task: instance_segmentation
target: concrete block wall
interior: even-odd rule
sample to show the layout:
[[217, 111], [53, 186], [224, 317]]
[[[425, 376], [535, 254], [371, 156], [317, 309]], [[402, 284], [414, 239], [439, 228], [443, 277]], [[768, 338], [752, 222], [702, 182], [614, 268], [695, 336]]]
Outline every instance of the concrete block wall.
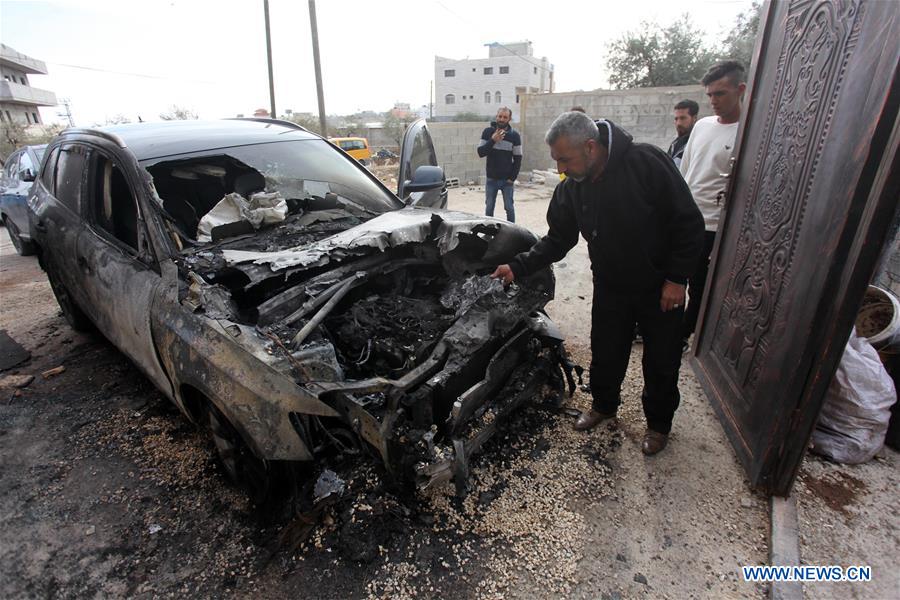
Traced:
[[679, 100], [692, 99], [700, 105], [700, 117], [712, 115], [702, 85], [620, 90], [598, 90], [587, 92], [572, 92], [548, 94], [526, 94], [521, 105], [521, 121], [518, 128], [523, 134], [524, 153], [522, 171], [555, 167], [543, 140], [549, 126], [558, 115], [576, 105], [583, 106], [588, 115], [594, 118], [607, 118], [629, 131], [636, 141], [654, 144], [666, 150], [676, 135], [673, 123], [673, 107]]
[[459, 178], [461, 184], [471, 181], [478, 181], [479, 176], [484, 174], [484, 160], [478, 157], [476, 150], [483, 129], [488, 126], [489, 122], [429, 122], [428, 127], [434, 142], [439, 164], [444, 170], [445, 174], [448, 178], [455, 177]]

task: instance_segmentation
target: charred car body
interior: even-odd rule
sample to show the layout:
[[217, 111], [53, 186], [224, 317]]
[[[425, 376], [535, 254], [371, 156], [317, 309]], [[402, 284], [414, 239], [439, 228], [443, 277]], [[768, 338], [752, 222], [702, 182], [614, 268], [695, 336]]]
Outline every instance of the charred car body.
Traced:
[[328, 451], [374, 449], [393, 476], [425, 486], [455, 478], [459, 486], [466, 481], [468, 461], [507, 414], [549, 384], [562, 387], [561, 336], [541, 309], [553, 295], [554, 281], [549, 268], [507, 289], [486, 275], [493, 266], [532, 246], [536, 237], [526, 230], [502, 221], [445, 210], [446, 192], [425, 121], [411, 125], [404, 140], [398, 196], [322, 138], [288, 123], [263, 120], [229, 120], [218, 122], [176, 122], [66, 131], [50, 145], [29, 202], [41, 262], [67, 320], [76, 328], [94, 325], [122, 351], [193, 421], [209, 426], [226, 471], [258, 501], [267, 496], [286, 468]]

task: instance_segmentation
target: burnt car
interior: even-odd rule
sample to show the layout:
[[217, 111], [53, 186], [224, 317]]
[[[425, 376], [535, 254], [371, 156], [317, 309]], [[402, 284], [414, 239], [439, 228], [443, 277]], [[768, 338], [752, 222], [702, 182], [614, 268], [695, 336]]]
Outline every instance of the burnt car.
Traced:
[[534, 244], [535, 235], [508, 222], [446, 210], [444, 180], [425, 121], [414, 123], [405, 134], [397, 195], [352, 159], [318, 136], [288, 122], [243, 119], [212, 122], [190, 121], [65, 130], [51, 145], [29, 202], [42, 265], [66, 319], [74, 328], [97, 327], [192, 421], [209, 428], [226, 471], [257, 503], [268, 497], [287, 473], [330, 453], [374, 452], [396, 480], [426, 486], [452, 479], [465, 484], [468, 461], [509, 413], [548, 386], [563, 386], [561, 335], [542, 309], [555, 291], [549, 268], [507, 289], [488, 276], [493, 267]]
[[19, 255], [25, 256], [35, 254], [35, 248], [30, 236], [26, 200], [40, 167], [46, 145], [35, 145], [20, 147], [7, 158], [0, 179], [0, 218], [7, 230], [14, 247]]

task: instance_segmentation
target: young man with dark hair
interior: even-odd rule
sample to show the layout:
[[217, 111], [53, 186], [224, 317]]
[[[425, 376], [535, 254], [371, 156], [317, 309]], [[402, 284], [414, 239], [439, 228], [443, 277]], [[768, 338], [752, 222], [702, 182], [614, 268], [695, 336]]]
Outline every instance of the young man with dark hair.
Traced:
[[514, 198], [514, 184], [519, 172], [523, 153], [520, 134], [510, 126], [512, 111], [504, 106], [497, 110], [496, 120], [489, 127], [484, 129], [477, 150], [478, 156], [486, 159], [486, 216], [493, 216], [498, 190], [502, 193], [507, 220], [515, 223]]
[[585, 431], [616, 415], [631, 350], [631, 337], [635, 323], [639, 323], [644, 337], [642, 402], [648, 426], [641, 446], [644, 454], [653, 455], [665, 448], [674, 415], [679, 403], [678, 376], [681, 361], [680, 340], [687, 277], [697, 264], [703, 240], [703, 221], [687, 186], [667, 154], [653, 145], [634, 142], [628, 133], [607, 120], [594, 121], [582, 112], [570, 111], [559, 116], [551, 126], [545, 138], [560, 172], [568, 178], [556, 186], [547, 211], [548, 233], [529, 250], [496, 269], [492, 276], [509, 284], [562, 259], [577, 242], [580, 234], [587, 242], [593, 277], [590, 386], [593, 398], [592, 408], [583, 412], [574, 428]]
[[674, 124], [678, 137], [671, 143], [667, 152], [672, 158], [676, 166], [680, 166], [683, 154], [693, 128], [698, 119], [699, 106], [695, 101], [686, 99], [677, 103], [674, 107]]
[[688, 339], [694, 331], [698, 317], [712, 250], [728, 181], [727, 175], [730, 171], [730, 161], [734, 148], [741, 110], [741, 101], [746, 88], [743, 66], [739, 62], [730, 60], [718, 63], [712, 66], [702, 80], [706, 93], [715, 116], [706, 117], [697, 121], [684, 151], [680, 169], [704, 218], [706, 231], [702, 256], [695, 272], [689, 279], [689, 300], [685, 316], [682, 335], [685, 351], [688, 346]]

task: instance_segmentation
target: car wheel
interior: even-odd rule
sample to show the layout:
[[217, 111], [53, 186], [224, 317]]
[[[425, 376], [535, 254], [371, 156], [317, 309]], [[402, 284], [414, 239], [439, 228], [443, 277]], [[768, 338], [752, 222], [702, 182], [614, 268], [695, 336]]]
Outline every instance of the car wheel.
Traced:
[[90, 331], [94, 326], [86, 314], [75, 302], [72, 298], [67, 289], [59, 280], [52, 268], [48, 266], [46, 270], [49, 283], [60, 307], [64, 317], [71, 327], [77, 331]]
[[27, 256], [35, 254], [35, 247], [33, 243], [29, 241], [22, 240], [20, 236], [20, 230], [12, 220], [7, 217], [3, 219], [4, 224], [7, 230], [12, 243], [17, 253], [21, 256]]
[[219, 458], [230, 480], [243, 490], [248, 496], [253, 504], [260, 506], [267, 504], [274, 499], [276, 488], [276, 471], [274, 463], [256, 457], [241, 436], [222, 413], [210, 403], [207, 410], [208, 425]]

